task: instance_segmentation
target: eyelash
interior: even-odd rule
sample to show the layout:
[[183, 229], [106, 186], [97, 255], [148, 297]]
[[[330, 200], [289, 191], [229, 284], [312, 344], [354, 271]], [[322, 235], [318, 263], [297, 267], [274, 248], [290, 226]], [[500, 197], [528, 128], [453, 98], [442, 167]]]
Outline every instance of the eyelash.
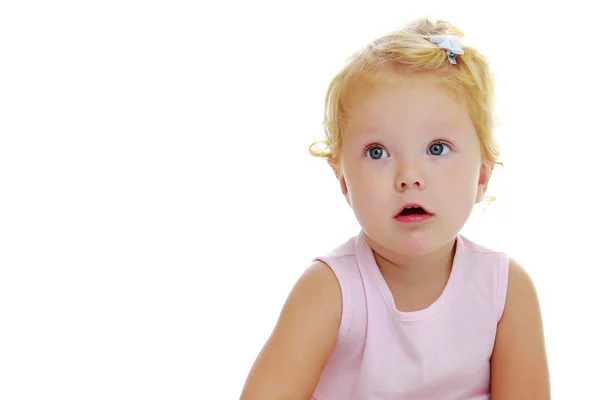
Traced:
[[367, 154], [366, 153], [373, 148], [379, 147], [380, 148], [385, 149], [385, 147], [379, 144], [372, 144], [366, 147], [363, 153]]

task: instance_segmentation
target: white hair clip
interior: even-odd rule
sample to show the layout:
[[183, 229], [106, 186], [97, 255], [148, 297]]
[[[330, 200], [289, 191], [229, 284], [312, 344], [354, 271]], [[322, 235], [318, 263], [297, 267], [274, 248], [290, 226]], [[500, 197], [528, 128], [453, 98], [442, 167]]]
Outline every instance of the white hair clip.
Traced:
[[456, 55], [463, 55], [464, 51], [457, 43], [452, 37], [443, 35], [439, 35], [435, 36], [430, 36], [430, 41], [434, 43], [438, 44], [439, 47], [448, 51], [448, 58], [451, 64], [456, 64]]

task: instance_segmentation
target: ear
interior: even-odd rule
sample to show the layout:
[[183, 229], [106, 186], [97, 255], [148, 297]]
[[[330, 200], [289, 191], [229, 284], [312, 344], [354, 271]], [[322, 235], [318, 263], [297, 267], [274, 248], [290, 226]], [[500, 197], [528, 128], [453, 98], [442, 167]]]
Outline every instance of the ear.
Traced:
[[327, 160], [330, 167], [331, 167], [334, 172], [335, 175], [339, 182], [342, 193], [345, 197], [347, 197], [348, 191], [347, 185], [343, 173], [342, 173], [340, 168], [339, 161], [331, 158]]
[[487, 161], [483, 161], [480, 168], [480, 174], [478, 184], [476, 200], [476, 204], [481, 202], [483, 200], [488, 187], [489, 181], [491, 177], [494, 167], [494, 163]]

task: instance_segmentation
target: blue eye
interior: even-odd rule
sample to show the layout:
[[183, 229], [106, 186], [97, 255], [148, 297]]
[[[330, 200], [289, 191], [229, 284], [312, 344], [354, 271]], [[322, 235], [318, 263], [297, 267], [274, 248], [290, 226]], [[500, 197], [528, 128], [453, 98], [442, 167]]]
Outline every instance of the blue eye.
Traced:
[[387, 157], [389, 157], [389, 155], [386, 150], [379, 146], [373, 146], [369, 148], [368, 148], [366, 152], [367, 157], [373, 159], [379, 159]]
[[[443, 155], [450, 151], [450, 147], [447, 144], [438, 142], [439, 143], [435, 143], [430, 146], [427, 153], [431, 155], [438, 156]], [[443, 150], [448, 149], [445, 151]]]

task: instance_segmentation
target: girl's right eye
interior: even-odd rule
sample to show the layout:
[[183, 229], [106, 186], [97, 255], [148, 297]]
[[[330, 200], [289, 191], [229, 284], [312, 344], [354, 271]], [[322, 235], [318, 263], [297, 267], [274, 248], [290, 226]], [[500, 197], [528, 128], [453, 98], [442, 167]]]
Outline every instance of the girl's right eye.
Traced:
[[386, 150], [385, 150], [380, 146], [371, 146], [366, 150], [366, 154], [368, 158], [375, 159], [379, 159], [387, 157], [389, 157], [389, 155]]

